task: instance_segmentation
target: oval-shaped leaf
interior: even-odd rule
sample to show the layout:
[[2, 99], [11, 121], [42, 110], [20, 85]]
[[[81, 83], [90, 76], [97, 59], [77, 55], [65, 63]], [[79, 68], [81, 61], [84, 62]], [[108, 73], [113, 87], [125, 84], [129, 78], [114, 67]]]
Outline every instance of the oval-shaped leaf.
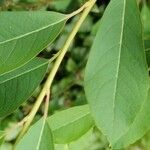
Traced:
[[3, 74], [18, 67], [19, 67], [24, 64], [30, 60], [34, 57], [41, 51], [56, 38], [62, 29], [68, 17], [67, 15], [60, 14], [60, 13], [44, 11], [41, 11], [37, 12], [1, 12], [0, 15], [0, 74]]
[[[149, 86], [149, 79], [148, 72], [143, 45], [142, 36], [142, 29], [140, 17], [138, 7], [135, 0], [111, 0], [111, 1], [105, 12], [100, 24], [98, 33], [97, 34], [93, 45], [91, 51], [87, 65], [85, 75], [85, 90], [88, 101], [97, 126], [107, 137], [113, 147], [120, 138], [126, 134], [126, 133], [134, 123], [138, 115], [141, 111], [143, 107], [144, 103], [146, 99]], [[130, 143], [128, 139], [124, 145], [120, 145], [120, 150], [124, 146], [126, 146]], [[136, 138], [139, 139], [138, 135]]]
[[46, 71], [48, 64], [48, 60], [36, 58], [34, 59], [22, 67], [13, 71], [0, 76], [0, 117], [5, 117], [3, 116], [7, 115], [13, 111], [18, 107], [27, 99], [28, 99], [39, 84], [41, 81]]
[[47, 122], [48, 121], [44, 121], [46, 120], [42, 118], [38, 122], [34, 124], [20, 141], [17, 145], [15, 149], [16, 150], [54, 150], [54, 146], [52, 136], [51, 131]]
[[52, 131], [53, 136], [55, 144], [56, 143], [69, 143], [77, 139], [87, 132], [93, 125], [93, 120], [89, 111], [89, 107], [86, 105], [82, 106], [79, 106], [75, 107], [62, 111], [59, 112], [53, 115], [47, 119], [47, 120]]

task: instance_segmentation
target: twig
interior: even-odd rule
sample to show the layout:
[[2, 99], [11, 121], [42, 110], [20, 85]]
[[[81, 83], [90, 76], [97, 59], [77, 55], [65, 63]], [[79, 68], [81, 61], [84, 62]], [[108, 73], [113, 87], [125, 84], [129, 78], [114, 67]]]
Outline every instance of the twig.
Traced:
[[50, 95], [46, 92], [51, 88], [52, 82], [53, 81], [55, 76], [62, 61], [66, 53], [72, 42], [80, 27], [89, 13], [96, 1], [97, 0], [89, 0], [88, 2], [77, 11], [73, 12], [70, 16], [71, 17], [77, 14], [83, 10], [84, 10], [79, 19], [75, 25], [67, 40], [64, 45], [59, 55], [56, 60], [52, 69], [39, 95], [36, 102], [33, 107], [30, 113], [27, 118], [27, 121], [24, 126], [16, 141], [16, 142], [15, 146], [17, 144], [26, 132], [28, 129], [38, 110], [42, 102], [45, 95]]

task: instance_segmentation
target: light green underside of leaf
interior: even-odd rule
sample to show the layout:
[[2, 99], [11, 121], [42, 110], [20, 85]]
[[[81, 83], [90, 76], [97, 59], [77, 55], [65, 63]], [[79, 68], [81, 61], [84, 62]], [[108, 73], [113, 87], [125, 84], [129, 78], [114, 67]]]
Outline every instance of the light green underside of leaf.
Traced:
[[52, 137], [51, 131], [47, 122], [46, 122], [43, 118], [38, 121], [38, 122], [34, 124], [20, 141], [17, 145], [15, 150], [54, 150], [54, 147]]
[[88, 131], [94, 124], [94, 123], [89, 111], [89, 107], [86, 105], [82, 106], [80, 106], [71, 108], [63, 111], [61, 111], [53, 115], [47, 119], [48, 122], [53, 134], [55, 144], [56, 143], [69, 143], [77, 139]]
[[[139, 15], [139, 11], [135, 0], [111, 0], [111, 1], [105, 12], [100, 24], [99, 29], [90, 53], [85, 73], [85, 90], [88, 101], [90, 105], [91, 111], [97, 125], [107, 137], [112, 145], [119, 139], [126, 134], [128, 134], [128, 131], [135, 121], [138, 116], [141, 112], [146, 99], [149, 86], [148, 70], [145, 57], [142, 38], [142, 32], [141, 21]], [[124, 145], [126, 146], [130, 143], [128, 139]]]
[[26, 63], [34, 57], [41, 51], [56, 38], [62, 29], [68, 17], [67, 15], [60, 14], [60, 13], [44, 11], [32, 12], [33, 11], [29, 12], [1, 12], [0, 15], [0, 74], [3, 74], [19, 67]]
[[41, 81], [46, 71], [48, 63], [48, 61], [44, 59], [35, 58], [24, 66], [11, 72], [5, 74], [0, 76], [0, 117], [3, 117], [8, 114], [15, 110], [18, 107], [27, 99], [28, 99]]

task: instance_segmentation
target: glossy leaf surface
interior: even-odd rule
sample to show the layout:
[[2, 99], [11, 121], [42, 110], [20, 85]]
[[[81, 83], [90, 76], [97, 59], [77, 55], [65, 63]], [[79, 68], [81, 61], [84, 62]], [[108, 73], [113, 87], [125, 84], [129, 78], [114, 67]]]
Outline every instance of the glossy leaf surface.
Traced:
[[40, 52], [49, 44], [56, 38], [62, 29], [68, 17], [67, 15], [60, 14], [60, 13], [44, 11], [32, 12], [33, 11], [25, 12], [24, 11], [18, 12], [5, 12], [5, 11], [0, 13], [0, 67], [0, 74], [3, 74], [19, 67], [26, 63], [33, 58]]
[[0, 76], [0, 117], [3, 117], [7, 115], [13, 111], [18, 107], [26, 100], [30, 97], [33, 92], [40, 83], [44, 76], [45, 75], [48, 64], [48, 60], [36, 58], [34, 59], [22, 67], [13, 71]]
[[[88, 101], [89, 102], [92, 114], [98, 127], [107, 137], [111, 144], [112, 148], [122, 148], [129, 145], [132, 137], [129, 136], [129, 131], [135, 122], [138, 116], [141, 112], [145, 103], [149, 86], [149, 82], [148, 69], [146, 62], [142, 38], [142, 30], [141, 21], [137, 4], [136, 5], [136, 0], [111, 0], [109, 5], [106, 9], [100, 24], [99, 26], [99, 30], [97, 34], [93, 45], [91, 51], [87, 65], [85, 75], [85, 90]], [[118, 142], [126, 135], [126, 141], [123, 143]], [[140, 138], [137, 135], [132, 142]], [[138, 133], [138, 129], [134, 131]], [[147, 132], [146, 128], [144, 131]]]

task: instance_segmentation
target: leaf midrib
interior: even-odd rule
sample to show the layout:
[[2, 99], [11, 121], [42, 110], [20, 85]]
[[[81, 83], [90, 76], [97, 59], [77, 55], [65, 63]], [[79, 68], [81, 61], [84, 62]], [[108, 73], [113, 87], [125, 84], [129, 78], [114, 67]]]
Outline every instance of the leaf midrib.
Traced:
[[76, 118], [76, 119], [69, 122], [65, 124], [63, 124], [63, 125], [53, 129], [51, 130], [54, 132], [68, 125], [72, 124], [77, 121], [83, 118], [88, 116], [89, 114], [90, 116], [90, 112], [87, 113], [83, 115], [78, 118]]
[[46, 26], [44, 26], [40, 28], [27, 33], [20, 35], [10, 39], [0, 42], [0, 46], [2, 44], [4, 44], [8, 42], [15, 41], [13, 40], [18, 40], [19, 39], [27, 36], [41, 31], [45, 29], [55, 25], [69, 18], [68, 17], [67, 15], [64, 16], [67, 16], [62, 19], [54, 23], [50, 24]]
[[37, 145], [36, 150], [39, 150], [41, 141], [42, 141], [42, 137], [45, 126], [46, 122], [46, 120], [47, 119], [43, 118], [43, 121], [40, 133]]
[[124, 29], [125, 16], [126, 6], [126, 0], [124, 0], [123, 3], [124, 4], [122, 14], [122, 19], [121, 17], [122, 22], [121, 27], [121, 31], [119, 45], [119, 54], [117, 69], [115, 86], [113, 100], [113, 119], [112, 123], [113, 121], [112, 125], [113, 129], [112, 127], [113, 131], [112, 129], [112, 135], [114, 130], [114, 126], [115, 122], [114, 124], [115, 118], [115, 107], [116, 95], [118, 86], [119, 72], [120, 68], [121, 56], [123, 41], [123, 37]]
[[[130, 128], [133, 128], [131, 127], [135, 124], [134, 123], [137, 119], [139, 115], [140, 115], [144, 108], [144, 104], [146, 103], [148, 96], [148, 92], [147, 93], [143, 102], [140, 108], [140, 109], [132, 122], [124, 133], [119, 137], [118, 138], [114, 144], [114, 145], [117, 144], [118, 141], [122, 138], [129, 132]], [[148, 90], [149, 92], [150, 87], [148, 87], [147, 92]], [[144, 49], [144, 44], [143, 46], [143, 51]], [[141, 25], [142, 26], [142, 22], [140, 23]], [[140, 13], [139, 16], [140, 18]], [[125, 1], [126, 1], [127, 0], [125, 0]], [[138, 6], [137, 5], [137, 7], [138, 7]], [[143, 27], [141, 27], [141, 28], [142, 28]], [[141, 32], [142, 34], [142, 31]], [[150, 81], [150, 80], [149, 79], [149, 81]]]
[[[134, 124], [135, 121], [140, 114], [143, 110], [144, 105], [147, 99], [148, 93], [147, 93], [145, 97], [146, 97], [143, 102], [141, 107], [140, 108], [140, 109], [134, 119], [130, 125], [127, 129], [127, 130], [123, 132], [123, 134], [119, 137], [117, 139], [115, 143], [114, 142], [114, 146], [123, 136], [125, 136], [130, 129]], [[124, 14], [123, 18], [125, 18], [125, 12], [126, 4], [126, 0], [124, 0], [124, 5], [125, 3], [123, 14]], [[124, 23], [123, 21], [122, 28], [122, 32], [124, 28]], [[122, 39], [123, 39], [123, 31], [122, 33]], [[121, 44], [123, 41], [124, 40], [122, 40]], [[122, 45], [119, 46], [122, 47]], [[119, 69], [118, 72], [119, 74]], [[116, 88], [117, 90], [117, 85]], [[148, 89], [150, 88], [149, 86]], [[113, 121], [114, 123], [114, 118]], [[114, 112], [113, 114], [115, 114]], [[115, 99], [114, 100], [115, 102]], [[114, 108], [115, 110], [115, 107]]]
[[[46, 63], [41, 63], [43, 64], [39, 65], [38, 66], [28, 70], [16, 75], [17, 76], [14, 76], [8, 79], [1, 82], [0, 83], [1, 84], [2, 84], [11, 80], [18, 77], [26, 74], [32, 71], [36, 70], [41, 67], [47, 64], [48, 64], [48, 62], [44, 62]], [[4, 75], [6, 74], [1, 74]], [[10, 71], [9, 73], [11, 73]], [[1, 77], [1, 76], [0, 75], [0, 77]]]

